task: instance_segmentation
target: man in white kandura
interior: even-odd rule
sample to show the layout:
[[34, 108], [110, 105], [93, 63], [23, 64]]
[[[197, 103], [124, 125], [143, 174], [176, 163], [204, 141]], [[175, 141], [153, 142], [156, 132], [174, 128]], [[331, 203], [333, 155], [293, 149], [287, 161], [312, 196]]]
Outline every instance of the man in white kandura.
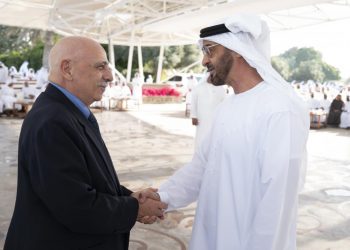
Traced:
[[2, 83], [3, 84], [7, 83], [8, 77], [8, 69], [6, 65], [4, 63], [0, 62], [0, 87]]
[[346, 98], [346, 102], [344, 104], [341, 115], [340, 120], [340, 122], [339, 127], [342, 128], [350, 129], [350, 96], [347, 96]]
[[29, 63], [28, 61], [24, 61], [21, 65], [19, 70], [20, 76], [21, 74], [21, 79], [27, 79], [29, 72], [29, 71], [28, 67]]
[[137, 104], [138, 105], [142, 104], [142, 87], [144, 83], [143, 76], [136, 72], [134, 77], [132, 81], [132, 95], [134, 100]]
[[223, 101], [226, 96], [226, 90], [224, 86], [215, 86], [212, 84], [207, 82], [207, 77], [204, 77], [197, 86], [195, 86], [191, 92], [192, 95], [191, 100], [191, 111], [192, 125], [196, 126], [195, 144], [195, 148], [198, 148], [206, 135], [210, 130], [214, 113], [219, 103]]
[[219, 105], [209, 134], [195, 153], [191, 162], [179, 170], [159, 188], [159, 197], [172, 209], [183, 207], [194, 201], [198, 200], [192, 236], [189, 249], [198, 250], [296, 250], [296, 232], [298, 193], [303, 182], [305, 171], [303, 163], [306, 157], [306, 145], [310, 122], [306, 105], [295, 93], [291, 87], [271, 66], [269, 55], [269, 33], [267, 24], [254, 15], [240, 14], [227, 19], [225, 23], [202, 29], [199, 42], [204, 54], [202, 64], [207, 67], [210, 74], [209, 81], [215, 85], [226, 83], [233, 87], [235, 94], [227, 98]]

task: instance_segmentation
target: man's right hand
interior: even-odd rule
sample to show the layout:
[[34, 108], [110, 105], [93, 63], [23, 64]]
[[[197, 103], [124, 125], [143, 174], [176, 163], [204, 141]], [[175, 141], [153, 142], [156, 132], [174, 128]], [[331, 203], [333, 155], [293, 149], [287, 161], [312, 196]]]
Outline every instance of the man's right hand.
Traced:
[[139, 203], [138, 220], [146, 219], [144, 217], [148, 216], [149, 217], [157, 217], [163, 219], [164, 217], [164, 211], [167, 207], [167, 204], [164, 203], [160, 201], [155, 200], [148, 198], [145, 202], [141, 203]]
[[147, 189], [133, 193], [132, 196], [138, 199], [139, 203], [139, 208], [137, 220], [142, 223], [147, 224], [151, 224], [155, 222], [157, 218], [164, 219], [164, 211], [167, 207], [167, 204], [164, 203], [160, 201], [160, 196], [156, 193], [157, 189], [149, 188]]

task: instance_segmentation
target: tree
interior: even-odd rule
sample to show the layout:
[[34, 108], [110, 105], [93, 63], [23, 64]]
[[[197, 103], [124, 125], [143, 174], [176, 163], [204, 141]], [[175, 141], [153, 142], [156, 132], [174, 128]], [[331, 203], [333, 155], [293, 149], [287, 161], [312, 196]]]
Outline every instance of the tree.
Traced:
[[42, 39], [44, 32], [39, 30], [5, 26], [0, 26], [0, 61], [3, 61], [6, 65], [10, 66], [14, 65], [17, 69], [25, 60], [29, 61], [29, 66], [36, 70], [41, 67], [42, 54], [43, 46]]
[[272, 57], [271, 59], [271, 63], [274, 69], [281, 74], [281, 75], [284, 79], [288, 80], [291, 74], [290, 69], [288, 62], [285, 58], [279, 57]]
[[30, 47], [25, 49], [23, 53], [23, 59], [28, 61], [29, 63], [29, 67], [34, 69], [36, 71], [41, 68], [42, 64], [43, 55], [44, 49], [44, 43], [41, 41], [37, 41], [34, 46]]
[[[48, 53], [55, 41], [57, 41], [59, 37], [58, 35], [51, 32], [46, 32], [38, 30], [15, 27], [1, 26], [0, 24], [0, 61], [3, 61], [7, 65], [19, 68], [23, 61], [29, 61], [29, 66], [37, 70], [43, 65], [46, 66], [47, 64]], [[200, 52], [196, 45], [185, 45], [183, 46], [173, 46], [165, 47], [163, 67], [164, 70], [170, 69], [179, 70], [199, 60], [200, 58]], [[145, 74], [151, 74], [155, 76], [157, 72], [158, 61], [160, 48], [158, 47], [142, 47], [142, 50], [144, 69]], [[125, 75], [127, 70], [129, 50], [129, 46], [114, 46], [116, 68]], [[133, 55], [132, 76], [138, 69], [137, 46], [135, 46]], [[199, 66], [193, 70], [197, 72], [203, 69]], [[108, 46], [103, 43], [104, 50], [108, 51]]]
[[297, 66], [296, 63], [296, 54], [298, 53], [298, 49], [297, 47], [293, 47], [282, 54], [277, 57], [279, 57], [283, 58], [287, 61], [290, 68], [295, 68]]
[[37, 37], [39, 31], [35, 30], [23, 29], [24, 28], [14, 27], [4, 26], [0, 25], [0, 54], [9, 53], [14, 50], [18, 50], [20, 51], [29, 46], [31, 42], [30, 42], [33, 37]]
[[181, 66], [184, 67], [185, 67], [201, 59], [201, 54], [200, 50], [199, 50], [197, 45], [186, 45], [183, 47], [184, 55], [181, 61]]
[[299, 81], [306, 81], [311, 79], [312, 80], [319, 82], [323, 82], [325, 77], [322, 66], [322, 63], [316, 60], [312, 60], [308, 61], [302, 61], [297, 69], [293, 71], [292, 78], [293, 79]]
[[163, 67], [166, 69], [174, 68], [178, 68], [180, 64], [181, 60], [181, 59], [183, 56], [184, 55], [183, 50], [181, 46], [168, 46], [170, 47], [166, 47], [164, 51], [164, 58]]
[[340, 75], [340, 71], [336, 68], [324, 62], [323, 62], [322, 66], [325, 77], [324, 81], [335, 80], [339, 80], [341, 78]]
[[[321, 53], [313, 48], [301, 48], [293, 47], [280, 55], [276, 57], [272, 58], [272, 65], [283, 77], [289, 81], [295, 80], [302, 81], [312, 80], [317, 81], [340, 80], [340, 74], [339, 70], [323, 61]], [[288, 67], [284, 64], [288, 63]]]
[[297, 47], [293, 47], [285, 52], [278, 57], [280, 57], [284, 58], [288, 63], [291, 68], [295, 68], [299, 67], [300, 63], [305, 61], [314, 60], [321, 61], [322, 57], [321, 53], [317, 51], [313, 48], [302, 48], [298, 49]]
[[317, 62], [321, 62], [322, 61], [322, 57], [321, 53], [317, 51], [313, 48], [301, 48], [296, 51], [295, 60], [295, 66], [299, 68], [300, 64], [306, 61], [311, 61], [313, 60]]
[[4, 62], [6, 66], [14, 66], [18, 69], [24, 61], [28, 61], [29, 63], [29, 67], [35, 69], [33, 70], [37, 70], [40, 69], [42, 65], [43, 51], [44, 45], [42, 41], [38, 41], [34, 46], [25, 48], [20, 51], [16, 50], [13, 50], [9, 52], [0, 55], [0, 61]]

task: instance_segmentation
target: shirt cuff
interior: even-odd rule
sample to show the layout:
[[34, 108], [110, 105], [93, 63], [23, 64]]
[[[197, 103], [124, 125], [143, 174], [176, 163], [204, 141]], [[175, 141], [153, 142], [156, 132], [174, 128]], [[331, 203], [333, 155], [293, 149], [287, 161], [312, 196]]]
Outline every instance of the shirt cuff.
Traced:
[[159, 196], [160, 196], [160, 200], [165, 203], [168, 204], [169, 204], [169, 197], [167, 192], [158, 192]]

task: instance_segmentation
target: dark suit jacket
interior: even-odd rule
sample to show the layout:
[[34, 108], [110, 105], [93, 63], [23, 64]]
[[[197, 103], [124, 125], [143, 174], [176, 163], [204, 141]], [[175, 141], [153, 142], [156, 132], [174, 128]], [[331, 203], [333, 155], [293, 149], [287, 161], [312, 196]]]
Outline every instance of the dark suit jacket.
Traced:
[[18, 170], [18, 183], [15, 209], [6, 240], [4, 250], [53, 250], [80, 249], [119, 250], [128, 249], [129, 233], [136, 221], [138, 210], [138, 201], [130, 196], [131, 191], [120, 185], [118, 178], [115, 172], [111, 158], [102, 139], [90, 123], [69, 99], [54, 86], [49, 85], [46, 91], [41, 94], [26, 117], [23, 123], [19, 141]]

